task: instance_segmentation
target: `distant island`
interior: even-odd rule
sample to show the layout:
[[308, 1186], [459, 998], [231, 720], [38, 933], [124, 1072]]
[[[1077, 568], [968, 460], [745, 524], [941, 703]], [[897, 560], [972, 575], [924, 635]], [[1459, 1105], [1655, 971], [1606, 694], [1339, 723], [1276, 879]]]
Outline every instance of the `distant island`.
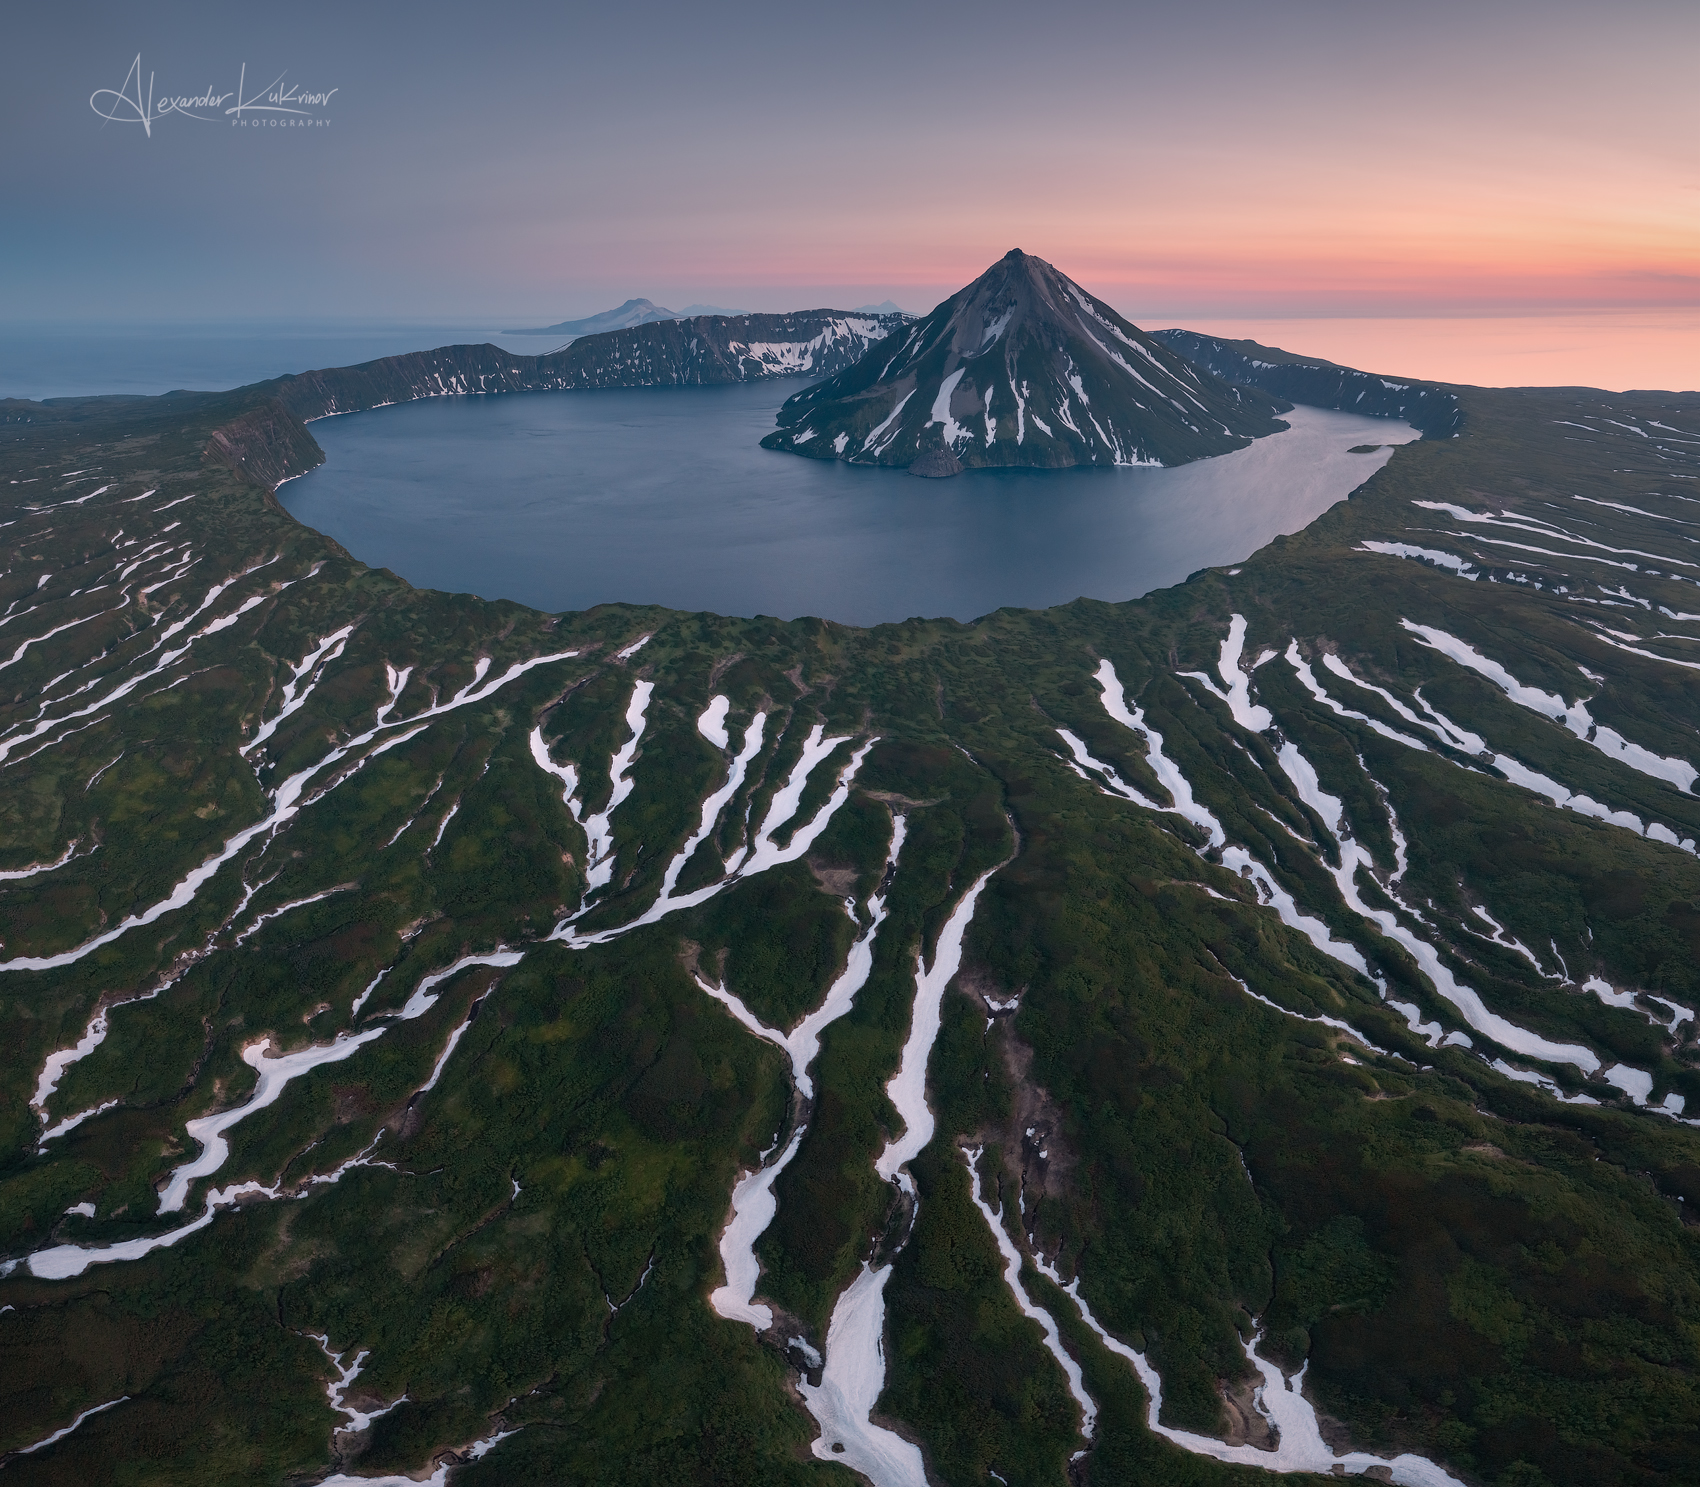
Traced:
[[676, 311], [658, 305], [646, 298], [632, 298], [616, 308], [580, 319], [560, 322], [551, 326], [501, 331], [506, 335], [554, 335], [574, 338], [628, 328], [657, 321], [683, 320], [705, 315], [733, 317], [748, 313], [742, 310], [698, 304]]

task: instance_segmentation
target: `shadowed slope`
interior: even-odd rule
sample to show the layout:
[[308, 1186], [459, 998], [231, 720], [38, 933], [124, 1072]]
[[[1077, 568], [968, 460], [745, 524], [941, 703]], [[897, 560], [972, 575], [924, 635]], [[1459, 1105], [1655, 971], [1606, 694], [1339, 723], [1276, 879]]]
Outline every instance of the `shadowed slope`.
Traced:
[[1232, 451], [1282, 427], [1272, 416], [1289, 405], [1259, 391], [1228, 385], [1161, 345], [1044, 261], [1014, 249], [984, 274], [911, 326], [902, 327], [849, 368], [788, 400], [763, 447], [863, 463], [912, 467], [917, 474], [948, 475], [967, 467], [1115, 465], [1171, 465]]

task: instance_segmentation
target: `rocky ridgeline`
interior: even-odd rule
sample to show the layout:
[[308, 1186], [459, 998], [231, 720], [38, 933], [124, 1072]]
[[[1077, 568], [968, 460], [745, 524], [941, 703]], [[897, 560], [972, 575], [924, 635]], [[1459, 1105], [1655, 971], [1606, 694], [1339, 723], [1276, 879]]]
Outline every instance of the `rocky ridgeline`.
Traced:
[[1462, 416], [1456, 394], [1444, 384], [1408, 379], [1398, 380], [1349, 368], [1316, 358], [1305, 358], [1249, 340], [1223, 341], [1179, 328], [1153, 332], [1151, 337], [1231, 385], [1258, 389], [1295, 402], [1369, 415], [1399, 418], [1422, 430], [1430, 438], [1449, 438], [1461, 428]]
[[312, 371], [256, 385], [253, 391], [274, 397], [302, 421], [433, 396], [526, 391], [723, 385], [797, 373], [823, 377], [850, 365], [905, 320], [903, 316], [815, 310], [789, 313], [658, 321], [579, 339], [561, 351], [541, 356], [515, 355], [491, 344], [455, 346], [385, 358], [355, 366]]
[[[170, 393], [183, 412], [228, 409], [230, 417], [205, 446], [204, 457], [267, 489], [319, 466], [325, 457], [303, 424], [319, 418], [438, 396], [539, 391], [725, 385], [788, 375], [825, 376], [849, 366], [910, 317], [903, 315], [816, 310], [781, 314], [719, 316], [652, 322], [576, 340], [560, 352], [542, 356], [515, 355], [491, 344], [450, 346], [282, 377], [224, 393]], [[79, 422], [152, 403], [141, 399], [83, 398], [46, 401], [0, 400], [0, 423]]]

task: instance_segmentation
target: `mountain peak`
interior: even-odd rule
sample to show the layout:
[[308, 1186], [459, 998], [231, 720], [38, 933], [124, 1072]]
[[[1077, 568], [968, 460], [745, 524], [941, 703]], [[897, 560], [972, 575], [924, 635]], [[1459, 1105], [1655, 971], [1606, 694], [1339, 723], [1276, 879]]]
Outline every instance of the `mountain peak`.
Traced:
[[681, 318], [678, 312], [657, 305], [647, 298], [631, 298], [615, 309], [577, 320], [565, 321], [546, 327], [508, 331], [503, 334], [532, 334], [573, 337], [597, 334], [647, 323]]
[[853, 462], [918, 468], [917, 473], [953, 473], [959, 467], [1169, 465], [1232, 451], [1282, 427], [1273, 417], [1283, 407], [1265, 393], [1224, 383], [1147, 335], [1043, 260], [1015, 248], [928, 315], [892, 333], [852, 367], [794, 396], [780, 410], [778, 431], [763, 440], [764, 447]]

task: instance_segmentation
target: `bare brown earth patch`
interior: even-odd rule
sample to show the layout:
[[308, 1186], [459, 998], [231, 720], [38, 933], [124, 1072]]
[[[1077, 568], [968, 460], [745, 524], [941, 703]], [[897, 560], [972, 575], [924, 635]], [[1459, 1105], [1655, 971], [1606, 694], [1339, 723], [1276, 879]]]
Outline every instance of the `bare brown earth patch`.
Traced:
[[366, 1085], [332, 1085], [331, 1090], [335, 1122], [340, 1125], [349, 1123], [358, 1117], [371, 1114], [377, 1109], [377, 1103]]
[[[709, 978], [710, 973], [701, 966], [702, 947], [699, 943], [683, 938], [680, 943], [679, 959], [687, 973], [693, 977]], [[729, 953], [729, 947], [722, 947], [716, 954], [716, 961], [712, 974], [715, 985], [723, 985], [725, 977], [725, 962]]]
[[1014, 1035], [1013, 1025], [1006, 1025], [1001, 1047], [1012, 1085], [1012, 1112], [1005, 1138], [1007, 1159], [1016, 1159], [1021, 1173], [1022, 1193], [1035, 1197], [1057, 1197], [1067, 1190], [1080, 1159], [1064, 1137], [1064, 1111], [1031, 1076], [1033, 1050]]
[[1218, 1391], [1222, 1398], [1227, 1426], [1222, 1439], [1230, 1446], [1250, 1445], [1258, 1449], [1273, 1451], [1276, 1447], [1276, 1438], [1268, 1423], [1254, 1408], [1254, 1394], [1262, 1378], [1249, 1376], [1233, 1380], [1218, 1380]]
[[864, 790], [860, 792], [867, 798], [894, 808], [919, 809], [940, 804], [949, 798], [948, 796], [931, 799], [914, 799], [895, 792]]
[[823, 891], [840, 899], [848, 897], [853, 891], [859, 876], [858, 870], [852, 867], [835, 867], [818, 857], [811, 855], [804, 860]]
[[1024, 1208], [1041, 1197], [1056, 1197], [1066, 1190], [1080, 1159], [1065, 1138], [1064, 1112], [1032, 1075], [1033, 1050], [1016, 1036], [1013, 1018], [1026, 987], [1011, 991], [984, 967], [968, 961], [961, 967], [955, 983], [961, 993], [971, 998], [988, 1018], [1002, 1025], [999, 1046], [1011, 1084], [1011, 1115], [1002, 1128], [979, 1132], [974, 1139], [1002, 1146], [1006, 1163], [1019, 1171]]

